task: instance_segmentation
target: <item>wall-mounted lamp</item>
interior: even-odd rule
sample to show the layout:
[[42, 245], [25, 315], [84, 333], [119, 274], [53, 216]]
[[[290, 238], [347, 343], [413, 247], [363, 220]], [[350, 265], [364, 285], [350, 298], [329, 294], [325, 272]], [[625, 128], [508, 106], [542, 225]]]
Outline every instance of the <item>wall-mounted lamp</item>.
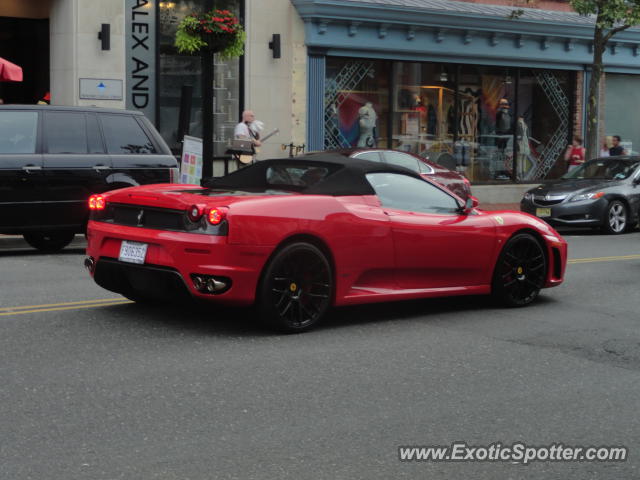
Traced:
[[440, 82], [448, 82], [448, 74], [445, 69], [443, 65], [442, 68], [438, 78]]
[[101, 24], [101, 29], [98, 33], [98, 39], [101, 40], [101, 48], [103, 51], [110, 50], [110, 24]]
[[268, 45], [271, 50], [272, 48], [272, 54], [273, 58], [281, 58], [281, 43], [280, 34], [273, 34], [272, 36], [272, 40]]
[[503, 84], [507, 85], [511, 85], [513, 81], [508, 68], [507, 68], [505, 76], [503, 80]]

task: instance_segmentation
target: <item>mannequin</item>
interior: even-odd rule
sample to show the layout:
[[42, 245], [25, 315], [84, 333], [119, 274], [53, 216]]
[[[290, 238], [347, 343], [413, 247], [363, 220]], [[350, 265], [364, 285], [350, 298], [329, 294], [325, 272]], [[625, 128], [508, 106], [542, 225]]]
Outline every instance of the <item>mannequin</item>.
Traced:
[[519, 180], [524, 180], [526, 163], [531, 152], [529, 144], [529, 140], [528, 127], [523, 116], [518, 116], [516, 126], [517, 148], [517, 176]]
[[456, 171], [463, 174], [465, 173], [469, 164], [470, 144], [466, 140], [462, 138], [457, 141], [454, 145], [454, 152], [456, 160]]
[[359, 110], [359, 120], [360, 134], [357, 146], [360, 147], [376, 147], [376, 131], [377, 115], [371, 102], [366, 102]]

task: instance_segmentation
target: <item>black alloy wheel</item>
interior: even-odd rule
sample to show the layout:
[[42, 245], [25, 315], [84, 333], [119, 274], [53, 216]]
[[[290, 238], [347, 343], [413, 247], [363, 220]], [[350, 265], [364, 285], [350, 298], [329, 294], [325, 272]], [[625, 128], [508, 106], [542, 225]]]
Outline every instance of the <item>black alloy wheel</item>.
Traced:
[[333, 294], [333, 272], [329, 262], [321, 250], [309, 243], [294, 243], [284, 247], [275, 254], [263, 272], [258, 294], [258, 307], [261, 318], [279, 330], [292, 333], [306, 331], [319, 322], [330, 308]]
[[53, 253], [63, 249], [65, 247], [72, 242], [75, 236], [75, 232], [59, 231], [55, 232], [32, 232], [23, 234], [24, 240], [33, 247], [45, 253]]
[[526, 233], [514, 235], [505, 245], [499, 257], [495, 268], [492, 288], [494, 296], [507, 306], [516, 307], [526, 306], [535, 300], [544, 284], [547, 270], [546, 256], [540, 243], [535, 237]]
[[628, 212], [624, 203], [619, 200], [614, 200], [609, 203], [606, 211], [603, 225], [603, 229], [606, 233], [615, 235], [624, 233], [627, 228], [628, 222]]

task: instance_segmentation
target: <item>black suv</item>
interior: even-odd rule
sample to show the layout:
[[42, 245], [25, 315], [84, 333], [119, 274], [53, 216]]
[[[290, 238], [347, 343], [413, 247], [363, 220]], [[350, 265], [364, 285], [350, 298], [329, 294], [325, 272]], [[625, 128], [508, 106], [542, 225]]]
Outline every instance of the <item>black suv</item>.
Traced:
[[86, 199], [92, 194], [120, 188], [144, 184], [173, 182], [177, 175], [177, 161], [154, 127], [140, 112], [97, 108], [49, 106], [0, 105], [0, 234], [22, 234], [27, 242], [35, 248], [49, 252], [58, 250], [69, 244], [76, 233], [84, 232], [89, 212]]

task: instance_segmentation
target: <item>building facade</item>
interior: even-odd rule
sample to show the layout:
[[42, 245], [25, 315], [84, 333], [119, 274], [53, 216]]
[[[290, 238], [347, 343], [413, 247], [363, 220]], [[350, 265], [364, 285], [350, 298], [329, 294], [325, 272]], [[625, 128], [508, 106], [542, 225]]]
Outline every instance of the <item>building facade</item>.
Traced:
[[[593, 19], [572, 13], [565, 2], [554, 2], [554, 11], [516, 7], [525, 2], [492, 2], [500, 5], [438, 0], [333, 1], [315, 0], [291, 0], [305, 23], [305, 38], [309, 53], [309, 142], [312, 149], [365, 145], [361, 133], [367, 104], [376, 112], [376, 136], [372, 145], [410, 151], [464, 172], [474, 183], [533, 182], [560, 176], [567, 170], [563, 155], [574, 134], [583, 134], [585, 94], [592, 60]], [[622, 32], [610, 46], [605, 59], [610, 88], [607, 92], [610, 123], [604, 133], [624, 136], [631, 151], [638, 133], [629, 125], [633, 111], [635, 98], [635, 85], [640, 65], [637, 30]]]
[[[247, 40], [245, 57], [229, 61], [214, 60], [214, 155], [222, 155], [229, 145], [242, 110], [251, 107], [268, 130], [278, 128], [280, 133], [262, 147], [261, 158], [285, 155], [282, 145], [304, 145], [307, 150], [361, 146], [392, 148], [417, 153], [463, 173], [475, 183], [532, 183], [562, 175], [566, 169], [563, 154], [573, 135], [583, 134], [585, 96], [591, 70], [593, 19], [572, 13], [567, 2], [550, 0], [218, 0], [215, 6], [235, 11], [245, 24]], [[24, 67], [26, 81], [19, 85], [0, 84], [0, 96], [8, 103], [34, 103], [50, 91], [51, 103], [141, 109], [156, 125], [171, 147], [179, 151], [178, 122], [181, 101], [191, 92], [190, 135], [202, 135], [202, 66], [199, 56], [179, 55], [172, 43], [180, 19], [205, 7], [206, 0], [6, 0], [0, 3], [0, 55]], [[605, 57], [607, 75], [602, 97], [603, 136], [619, 134], [629, 150], [640, 150], [640, 133], [633, 126], [634, 113], [640, 109], [640, 31], [634, 29], [617, 34]], [[269, 45], [277, 33], [281, 38], [281, 55], [277, 59]]]

